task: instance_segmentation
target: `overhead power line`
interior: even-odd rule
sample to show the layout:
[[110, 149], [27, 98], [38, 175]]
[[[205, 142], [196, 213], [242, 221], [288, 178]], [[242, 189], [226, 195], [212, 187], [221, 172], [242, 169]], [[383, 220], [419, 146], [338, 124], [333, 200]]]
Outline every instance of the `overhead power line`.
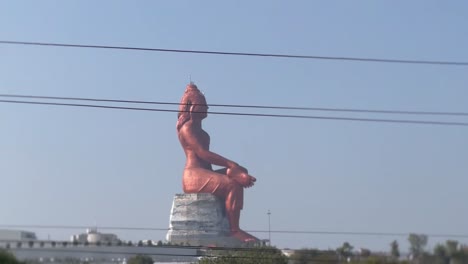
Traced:
[[[130, 244], [123, 242], [119, 245], [114, 243], [111, 245], [104, 243], [99, 244], [95, 243], [88, 243], [88, 244], [72, 242], [60, 240], [38, 240], [32, 241], [4, 240], [0, 240], [3, 244], [12, 243], [13, 247], [10, 245], [11, 248], [17, 251], [25, 251], [32, 250], [37, 251], [38, 247], [33, 244], [39, 244], [39, 248], [44, 251], [53, 252], [85, 253], [106, 254], [112, 254], [133, 255], [137, 253], [128, 249], [131, 248], [136, 248], [169, 249], [188, 249], [201, 250], [207, 252], [203, 254], [200, 250], [195, 256], [193, 253], [189, 254], [174, 253], [152, 252], [140, 252], [140, 254], [152, 256], [165, 256], [206, 257], [212, 257], [227, 256], [234, 258], [262, 258], [262, 256], [229, 256], [229, 252], [247, 252], [270, 253], [274, 253], [287, 249], [253, 246], [255, 247], [239, 247], [217, 246], [205, 246], [175, 245], [151, 245], [135, 243]], [[117, 247], [125, 249], [117, 251], [115, 250], [110, 250], [110, 247]], [[17, 243], [26, 244], [26, 245], [19, 247], [14, 247]], [[53, 242], [55, 246], [49, 246]], [[32, 243], [32, 247], [27, 246]], [[66, 246], [62, 245], [65, 241]]]
[[[260, 105], [250, 105], [228, 104], [208, 104], [208, 106], [218, 107], [241, 108], [266, 109], [285, 110], [312, 111], [337, 112], [365, 113], [388, 114], [413, 115], [429, 115], [452, 116], [468, 116], [468, 112], [451, 112], [429, 111], [419, 111], [397, 110], [387, 110], [365, 109], [337, 108], [311, 107], [276, 106]], [[171, 102], [153, 101], [129, 100], [94, 98], [72, 97], [45, 96], [35, 95], [2, 94], [1, 94], [0, 97], [10, 98], [37, 99], [83, 101], [99, 102], [118, 103], [143, 104], [164, 105], [180, 105], [180, 103]], [[200, 104], [192, 104], [196, 106]]]
[[[125, 255], [129, 256], [138, 255], [143, 255], [153, 257], [175, 257], [198, 258], [213, 258], [236, 259], [240, 259], [269, 260], [282, 259], [278, 251], [278, 255], [267, 255], [269, 254], [273, 254], [270, 249], [256, 248], [235, 248], [237, 249], [229, 248], [219, 249], [225, 251], [225, 252], [205, 254], [197, 253], [197, 254], [163, 253], [137, 252], [126, 250], [128, 251], [121, 250], [117, 251], [108, 249], [106, 246], [99, 246], [99, 250], [92, 250], [90, 246], [77, 248], [72, 245], [68, 245], [65, 247], [58, 245], [55, 247], [40, 248], [41, 251], [46, 252], [61, 252], [72, 253], [112, 255]], [[313, 259], [313, 263], [336, 263], [336, 260], [331, 259], [321, 256], [323, 257], [317, 257]], [[37, 252], [38, 248], [30, 248], [26, 246], [18, 248], [13, 248], [14, 251], [32, 251]], [[250, 252], [254, 251], [260, 254], [258, 255], [237, 255], [234, 253], [243, 252]], [[300, 260], [300, 258], [292, 256], [286, 258], [290, 260]], [[183, 248], [186, 246], [181, 246], [178, 248]], [[127, 246], [119, 246], [124, 248]], [[139, 248], [146, 248], [143, 246]], [[165, 245], [161, 248], [167, 247]]]
[[[292, 250], [288, 248], [263, 247], [259, 246], [241, 247], [227, 247], [223, 246], [219, 247], [208, 246], [164, 245], [159, 246], [155, 245], [150, 246], [143, 244], [144, 245], [132, 244], [130, 245], [123, 243], [119, 245], [114, 244], [109, 246], [105, 243], [98, 245], [95, 243], [75, 243], [66, 241], [52, 240], [21, 241], [15, 240], [0, 240], [0, 242], [11, 245], [7, 248], [13, 252], [21, 251], [32, 251], [37, 253], [38, 251], [52, 253], [78, 253], [85, 254], [89, 253], [92, 257], [96, 257], [96, 254], [105, 255], [118, 255], [126, 257], [137, 255], [142, 255], [154, 257], [175, 257], [198, 258], [244, 259], [267, 260], [283, 259], [285, 256], [289, 260], [300, 260], [301, 258], [294, 255], [287, 257], [280, 252], [283, 250]], [[313, 263], [336, 263], [336, 260], [329, 258], [338, 257], [336, 251], [328, 249], [321, 251], [322, 255], [313, 257]], [[168, 248], [173, 249], [180, 249], [177, 251], [170, 251], [166, 254], [163, 250]], [[197, 252], [190, 251], [182, 253], [181, 249], [193, 249]], [[145, 251], [141, 250], [130, 250], [133, 248], [142, 249], [146, 249]], [[55, 243], [53, 247], [50, 243]], [[152, 249], [157, 252], [151, 252]], [[17, 246], [20, 242], [20, 247]]]
[[[338, 235], [361, 236], [370, 236], [405, 237], [414, 232], [371, 232], [349, 231], [341, 231], [319, 230], [246, 230], [246, 232], [253, 233], [268, 233], [268, 232], [280, 234], [301, 234], [324, 235]], [[83, 230], [89, 228], [89, 226], [67, 225], [16, 225], [0, 224], [0, 227], [4, 228], [31, 229], [65, 229]], [[103, 230], [118, 230], [141, 231], [168, 231], [168, 228], [148, 227], [113, 226], [99, 226], [96, 228]], [[427, 237], [450, 238], [468, 238], [468, 234], [455, 234], [433, 233], [427, 233]], [[181, 231], [186, 229], [177, 229]], [[213, 229], [212, 231], [217, 231]]]
[[[107, 254], [114, 254], [131, 255], [135, 255], [137, 252], [127, 251], [116, 251], [106, 250], [104, 246], [100, 246], [101, 250], [94, 250], [82, 248], [73, 248], [73, 245], [69, 245], [64, 248], [58, 248], [61, 246], [57, 244], [56, 248], [41, 248], [41, 250], [46, 251], [66, 252], [69, 253], [84, 253]], [[158, 256], [179, 257], [197, 257], [202, 255], [195, 254], [191, 254], [161, 253], [150, 253], [146, 252], [142, 255], [154, 256]], [[37, 250], [37, 248], [29, 248], [25, 246], [20, 248], [13, 248], [16, 250], [26, 251]], [[72, 243], [67, 242], [70, 244]]]
[[[155, 256], [180, 257], [189, 257], [218, 258], [220, 257], [232, 259], [272, 259], [281, 258], [280, 254], [281, 250], [290, 250], [289, 248], [285, 249], [273, 247], [250, 246], [240, 247], [216, 246], [198, 246], [176, 245], [153, 245], [128, 243], [122, 242], [120, 245], [115, 243], [110, 245], [106, 243], [96, 244], [98, 243], [80, 243], [58, 240], [38, 240], [32, 241], [4, 240], [0, 240], [4, 244], [11, 244], [8, 249], [16, 251], [29, 251], [56, 252], [79, 253], [101, 254], [122, 255], [137, 255], [135, 254], [157, 257]], [[163, 249], [179, 249], [179, 251], [168, 251], [173, 253], [156, 252], [131, 250], [131, 248], [148, 249], [163, 251]], [[196, 250], [196, 253], [175, 253], [180, 251], [180, 249], [189, 249]], [[327, 258], [315, 257], [314, 262], [321, 261], [330, 262]], [[252, 253], [253, 251], [259, 255], [240, 255], [237, 253]], [[287, 257], [290, 260], [298, 259], [293, 256]], [[21, 247], [17, 247], [18, 243], [20, 243]], [[115, 250], [116, 246], [120, 250]], [[326, 252], [330, 253], [332, 251], [328, 250]], [[54, 246], [50, 245], [54, 242]]]
[[458, 66], [468, 66], [468, 62], [452, 61], [424, 60], [395, 59], [375, 58], [348, 57], [334, 56], [297, 55], [289, 54], [254, 53], [246, 52], [234, 52], [218, 51], [196, 50], [171, 49], [153, 48], [130, 47], [126, 46], [89, 45], [81, 44], [56, 43], [44, 42], [28, 42], [22, 41], [0, 40], [0, 44], [21, 45], [48, 46], [56, 47], [79, 48], [107, 49], [122, 50], [156, 52], [186, 53], [197, 54], [215, 55], [236, 56], [244, 56], [263, 57], [278, 58], [301, 59], [326, 60], [344, 61], [365, 62], [390, 63], [419, 64], [435, 65]]
[[[263, 117], [288, 118], [308, 119], [323, 120], [348, 121], [365, 122], [395, 123], [408, 124], [431, 125], [454, 126], [468, 126], [468, 122], [450, 122], [440, 121], [418, 120], [385, 119], [369, 118], [334, 117], [326, 116], [296, 115], [274, 114], [247, 113], [231, 112], [216, 112], [210, 111], [209, 114], [222, 115], [242, 116]], [[37, 105], [60, 106], [81, 107], [106, 109], [123, 110], [145, 111], [158, 112], [171, 112], [178, 113], [178, 110], [151, 108], [124, 107], [120, 106], [116, 106], [84, 104], [58, 103], [48, 102], [31, 101], [9, 100], [0, 100], [0, 103], [26, 104]], [[199, 112], [191, 112], [194, 113], [201, 113]]]

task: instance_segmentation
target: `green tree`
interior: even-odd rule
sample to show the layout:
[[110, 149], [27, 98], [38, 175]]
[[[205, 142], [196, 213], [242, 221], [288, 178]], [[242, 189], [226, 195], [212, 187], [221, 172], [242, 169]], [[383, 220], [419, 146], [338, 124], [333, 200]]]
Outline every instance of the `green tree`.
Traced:
[[307, 264], [311, 262], [312, 262], [312, 260], [317, 258], [319, 254], [319, 250], [315, 249], [298, 249], [300, 250], [295, 250], [293, 254], [292, 254], [290, 258], [294, 264]]
[[452, 264], [464, 264], [468, 263], [468, 251], [463, 246], [459, 247], [459, 242], [454, 240], [447, 240], [445, 244], [445, 247], [446, 253], [449, 259], [449, 263]]
[[370, 257], [372, 252], [368, 249], [362, 248], [358, 251], [360, 251], [359, 254], [360, 258], [363, 257], [361, 258], [366, 258]]
[[363, 260], [355, 260], [348, 263], [351, 264], [403, 264], [407, 262], [400, 262], [397, 260], [388, 260], [387, 257], [383, 256], [371, 256]]
[[390, 244], [391, 246], [391, 253], [392, 259], [393, 257], [396, 261], [400, 256], [399, 245], [397, 241], [395, 240]]
[[323, 251], [316, 249], [298, 249], [300, 250], [295, 250], [293, 254], [291, 255], [289, 259], [291, 263], [296, 264], [322, 263], [338, 263], [339, 259], [337, 253], [334, 251], [329, 250]]
[[272, 247], [255, 247], [253, 248], [245, 248], [229, 251], [230, 250], [215, 251], [211, 252], [210, 256], [206, 256], [197, 263], [202, 264], [288, 264], [288, 259], [282, 253], [279, 249]]
[[419, 258], [424, 253], [424, 249], [427, 244], [428, 240], [428, 239], [427, 235], [421, 234], [416, 234], [412, 233], [410, 234], [409, 235], [408, 240], [410, 244], [410, 251], [414, 258]]
[[459, 245], [458, 241], [452, 240], [447, 240], [446, 243], [446, 247], [447, 255], [451, 257], [457, 253], [458, 251], [458, 245]]
[[152, 258], [146, 255], [137, 255], [135, 256], [130, 258], [127, 263], [130, 264], [153, 264], [154, 262]]
[[450, 258], [447, 253], [447, 250], [445, 246], [441, 244], [437, 244], [434, 249], [434, 253], [435, 261], [437, 264], [449, 264], [450, 262]]
[[2, 249], [0, 249], [0, 263], [5, 264], [20, 264], [22, 263], [18, 261], [14, 255], [9, 252], [6, 251]]
[[351, 244], [347, 242], [344, 242], [342, 246], [338, 248], [337, 248], [336, 252], [342, 257], [345, 259], [346, 259], [352, 256], [353, 245], [352, 247]]

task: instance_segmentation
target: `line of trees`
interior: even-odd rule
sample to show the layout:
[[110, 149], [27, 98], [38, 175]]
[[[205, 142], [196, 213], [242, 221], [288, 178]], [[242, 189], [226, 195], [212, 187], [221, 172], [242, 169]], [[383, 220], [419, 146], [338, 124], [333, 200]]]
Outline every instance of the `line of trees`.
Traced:
[[428, 243], [428, 238], [426, 234], [412, 234], [408, 235], [409, 249], [410, 256], [402, 257], [400, 251], [398, 242], [395, 240], [390, 243], [390, 250], [388, 254], [372, 254], [369, 250], [361, 249], [359, 253], [353, 252], [353, 247], [347, 241], [340, 247], [335, 250], [323, 251], [312, 249], [305, 249], [296, 251], [290, 258], [292, 264], [304, 264], [321, 262], [334, 263], [351, 263], [356, 264], [360, 263], [367, 264], [378, 264], [382, 263], [391, 264], [402, 264], [406, 263], [417, 264], [468, 264], [468, 247], [460, 245], [458, 241], [452, 240], [448, 240], [443, 244], [437, 244], [434, 248], [432, 252], [426, 251], [426, 247]]
[[[335, 250], [304, 249], [296, 250], [291, 256], [287, 257], [278, 249], [274, 247], [259, 247], [225, 250], [212, 249], [197, 263], [202, 264], [293, 264], [303, 264], [322, 263], [339, 264], [343, 263], [358, 264], [464, 264], [468, 264], [468, 246], [461, 245], [458, 241], [452, 240], [448, 240], [444, 243], [435, 246], [432, 252], [426, 251], [428, 241], [428, 237], [423, 234], [410, 234], [408, 238], [409, 246], [409, 256], [401, 256], [398, 242], [395, 240], [390, 243], [390, 251], [386, 254], [381, 253], [377, 254], [373, 254], [370, 250], [362, 249], [358, 251], [354, 251], [354, 247], [349, 243], [345, 242]], [[0, 249], [0, 264], [30, 264], [27, 262], [21, 262], [17, 260], [13, 254], [6, 250]], [[130, 264], [148, 264], [153, 262], [150, 256], [138, 255], [128, 260]]]
[[252, 248], [245, 248], [234, 250], [213, 250], [207, 253], [209, 256], [204, 257], [197, 263], [202, 264], [288, 264], [288, 258], [282, 254], [281, 250], [274, 247], [254, 247]]
[[235, 251], [220, 251], [210, 257], [206, 257], [199, 261], [199, 264], [231, 264], [250, 263], [273, 264], [279, 263], [300, 264], [326, 263], [333, 264], [340, 264], [344, 263], [357, 264], [468, 264], [468, 246], [461, 246], [458, 241], [452, 240], [448, 240], [443, 244], [437, 244], [432, 252], [426, 251], [428, 241], [428, 237], [423, 234], [411, 234], [408, 236], [409, 248], [409, 256], [401, 256], [398, 241], [394, 240], [390, 244], [389, 252], [376, 254], [366, 249], [362, 249], [355, 251], [353, 246], [349, 243], [345, 242], [335, 250], [302, 249], [296, 250], [290, 257], [285, 257], [280, 250], [273, 248], [243, 249], [239, 249]]

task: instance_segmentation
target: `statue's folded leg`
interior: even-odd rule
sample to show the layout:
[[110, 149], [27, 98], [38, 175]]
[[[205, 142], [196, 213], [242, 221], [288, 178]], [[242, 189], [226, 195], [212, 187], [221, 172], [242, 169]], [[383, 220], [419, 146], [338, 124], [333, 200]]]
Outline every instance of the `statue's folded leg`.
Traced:
[[193, 169], [186, 169], [184, 173], [183, 185], [185, 193], [211, 193], [225, 200], [226, 210], [241, 210], [243, 207], [243, 187], [238, 184], [237, 182], [225, 175], [213, 171], [200, 168], [195, 168]]
[[258, 239], [241, 230], [239, 224], [240, 212], [243, 207], [243, 200], [244, 188], [234, 180], [225, 175], [209, 170], [198, 168], [185, 170], [183, 184], [185, 193], [211, 193], [218, 197], [225, 200], [225, 204], [226, 212], [230, 226], [231, 235], [243, 241], [254, 241]]
[[219, 189], [214, 193], [216, 196], [218, 191], [220, 196], [224, 196], [227, 215], [230, 225], [230, 232], [232, 236], [244, 242], [253, 242], [258, 240], [257, 238], [240, 229], [240, 223], [239, 225], [240, 216], [240, 212], [243, 207], [243, 196], [244, 188], [237, 183], [233, 180], [230, 180], [229, 184], [222, 188]]
[[225, 206], [227, 214], [229, 219], [231, 232], [239, 231], [239, 224], [240, 212], [243, 207], [243, 188], [238, 184], [232, 180], [229, 179], [229, 183], [222, 188], [218, 189], [214, 194], [225, 199]]

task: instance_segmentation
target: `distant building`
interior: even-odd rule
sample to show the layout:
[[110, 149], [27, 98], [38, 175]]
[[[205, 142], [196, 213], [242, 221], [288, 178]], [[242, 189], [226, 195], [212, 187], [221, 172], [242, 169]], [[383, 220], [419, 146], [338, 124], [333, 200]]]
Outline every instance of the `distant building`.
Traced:
[[97, 231], [97, 228], [88, 228], [85, 233], [80, 234], [71, 236], [70, 240], [73, 242], [83, 243], [87, 242], [93, 244], [100, 243], [104, 244], [105, 243], [110, 243], [115, 244], [120, 242], [121, 240], [115, 234], [111, 234], [101, 233]]
[[37, 240], [36, 234], [34, 232], [19, 230], [4, 230], [0, 229], [0, 241], [28, 241]]
[[164, 245], [160, 245], [148, 242], [140, 245], [131, 243], [118, 243], [122, 241], [114, 234], [107, 234], [98, 232], [96, 228], [86, 230], [86, 233], [71, 236], [72, 244], [68, 241], [37, 239], [36, 234], [33, 232], [18, 230], [0, 230], [0, 249], [5, 249], [13, 254], [21, 261], [26, 261], [39, 262], [45, 264], [62, 264], [69, 263], [73, 261], [80, 263], [84, 262], [92, 264], [122, 264], [135, 255], [146, 255], [151, 256], [156, 263], [175, 263], [179, 264], [192, 263], [196, 262], [203, 254], [199, 248]]
[[286, 257], [290, 257], [294, 254], [295, 250], [291, 249], [282, 249], [281, 251], [283, 255], [288, 256]]

